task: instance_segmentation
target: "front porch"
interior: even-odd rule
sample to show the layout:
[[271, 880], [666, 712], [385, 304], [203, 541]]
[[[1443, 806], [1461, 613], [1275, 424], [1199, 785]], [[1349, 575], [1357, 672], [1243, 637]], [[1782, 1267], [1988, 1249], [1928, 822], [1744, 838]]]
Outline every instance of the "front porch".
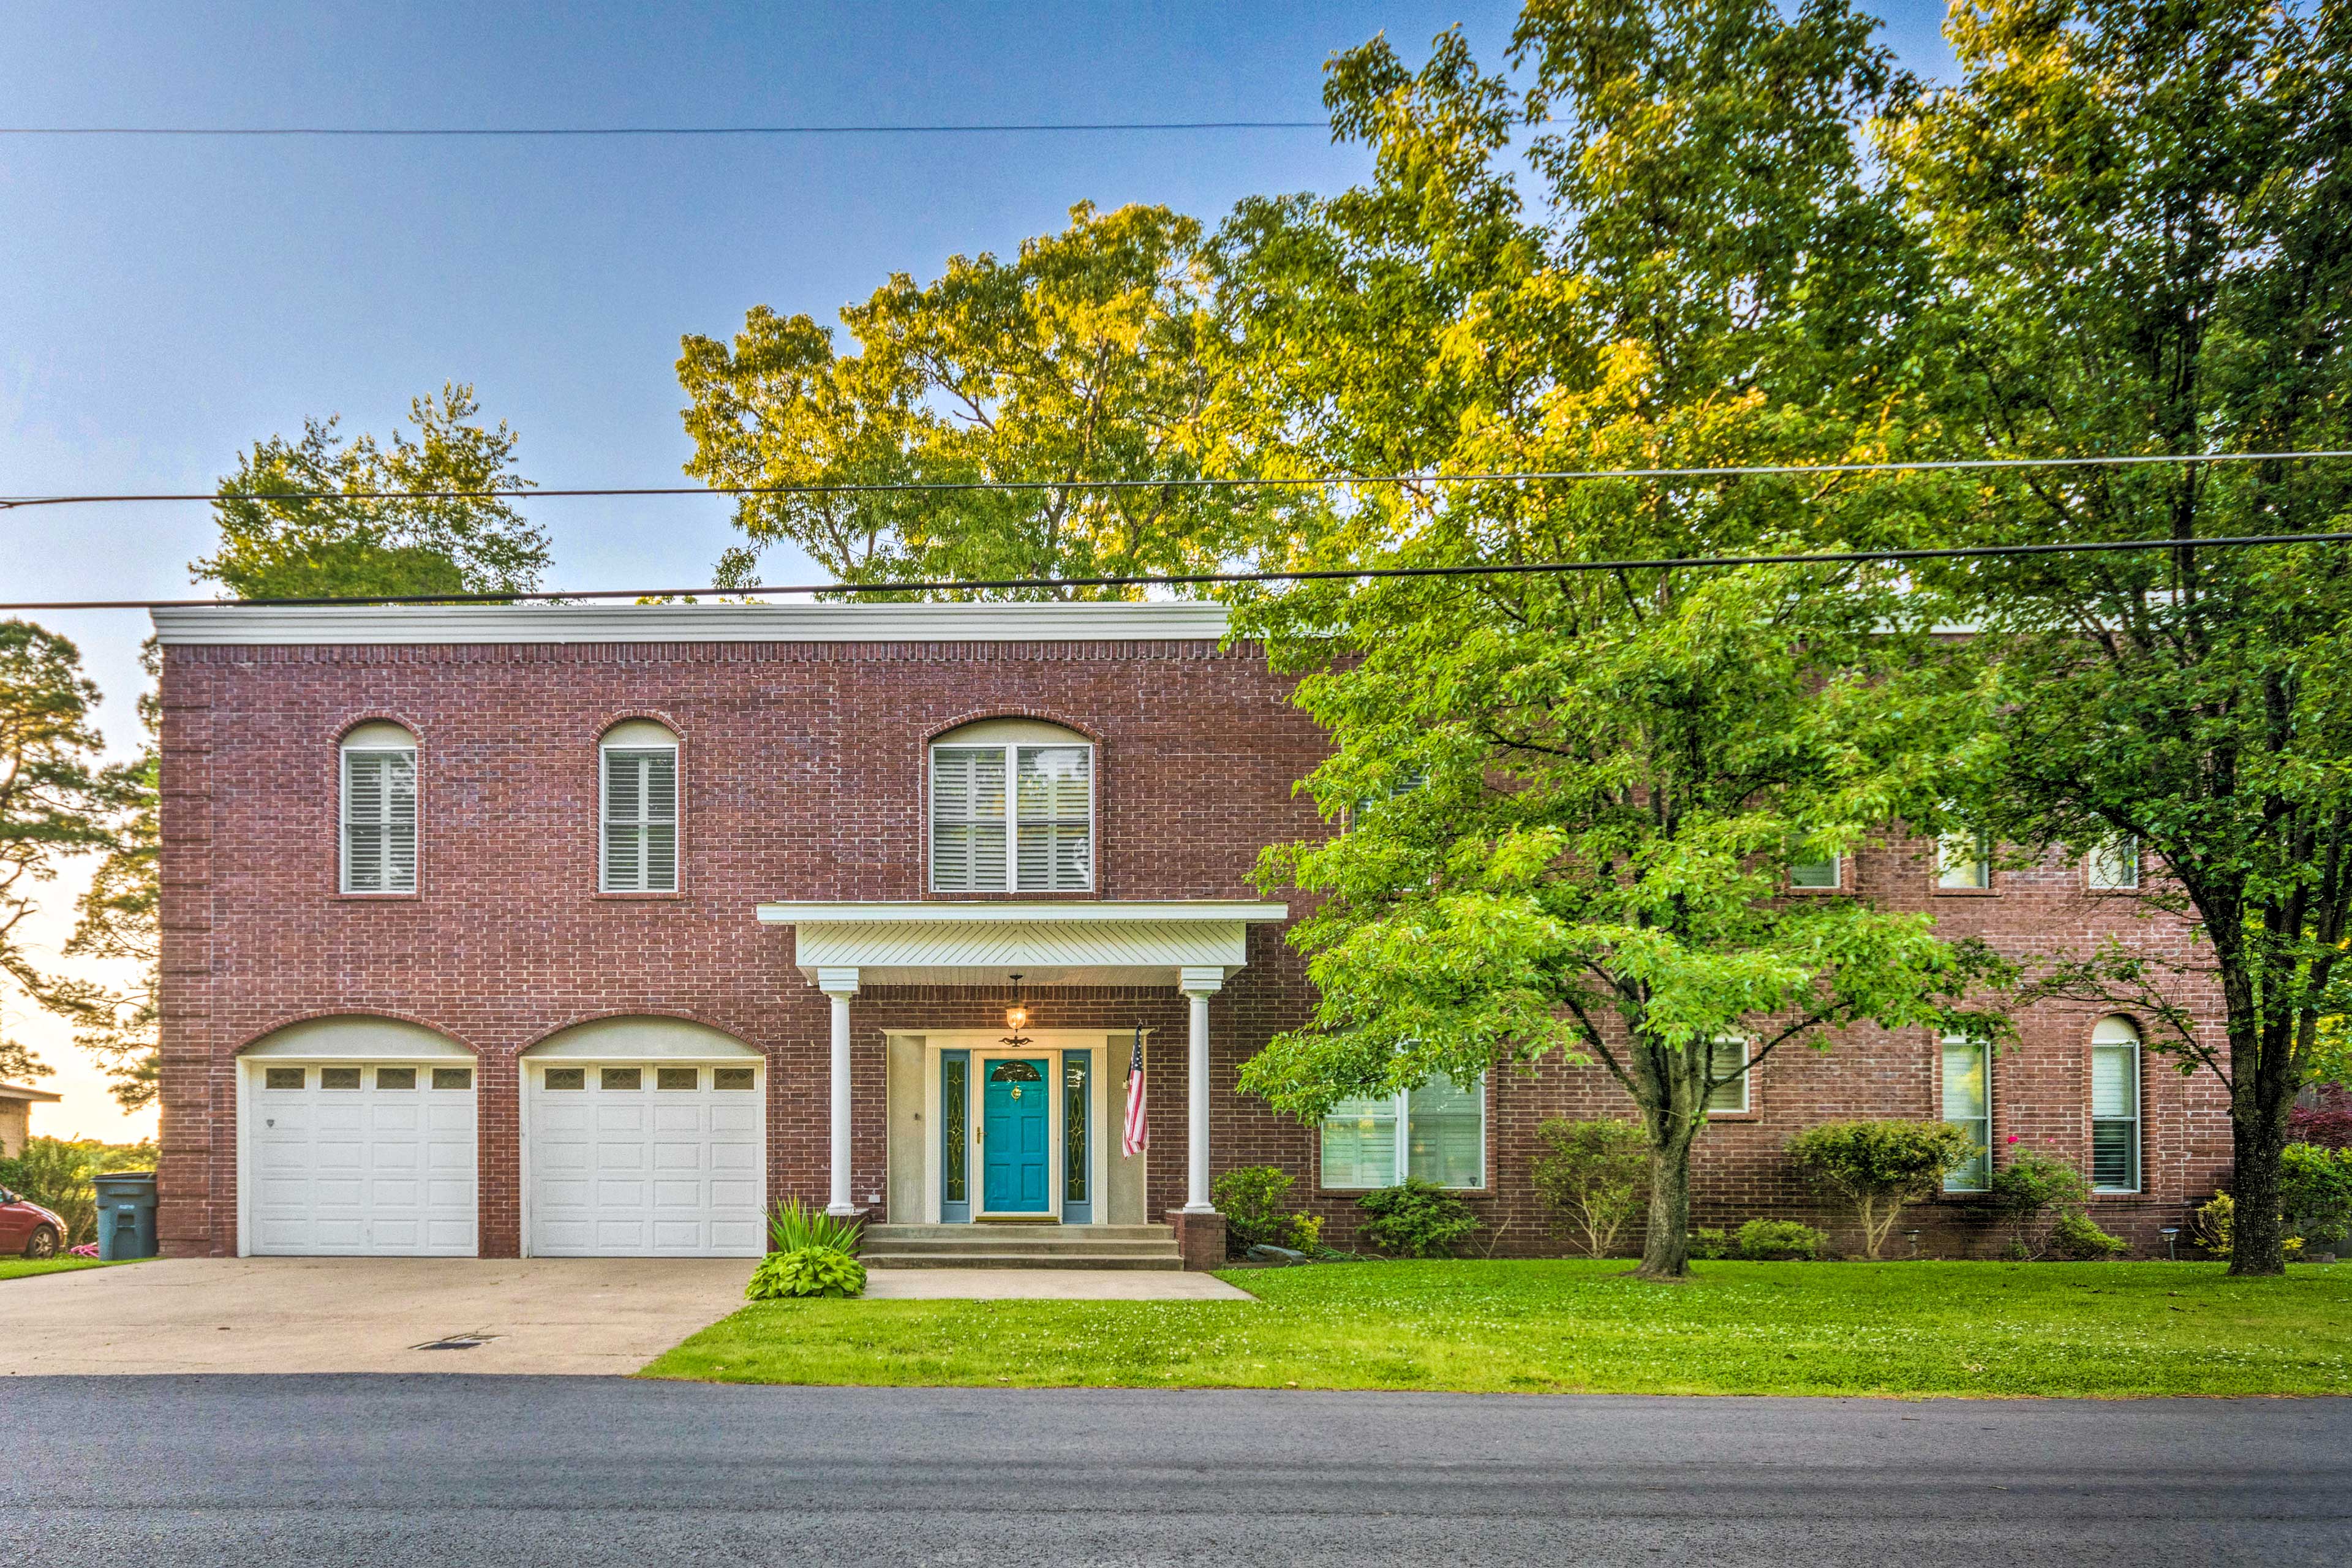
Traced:
[[[1210, 1200], [1211, 1005], [1246, 963], [1248, 926], [1287, 920], [1283, 904], [1196, 900], [1095, 901], [761, 904], [760, 920], [793, 928], [793, 965], [830, 1002], [828, 1212], [868, 1216], [868, 1259], [885, 1267], [1202, 1268], [1222, 1262], [1224, 1228]], [[1147, 1140], [1165, 1147], [1181, 1120], [1182, 1205], [1167, 1206], [1173, 1179], [1162, 1157], [1156, 1205], [1151, 1152], [1127, 1139], [1130, 1070], [1141, 1067], [1145, 1084], [1165, 1085], [1181, 1062], [1181, 1094], [1146, 1095]], [[859, 1137], [872, 1138], [870, 1079], [861, 1099], [851, 1066], [879, 1033], [884, 1046], [882, 1181], [856, 1186]]]

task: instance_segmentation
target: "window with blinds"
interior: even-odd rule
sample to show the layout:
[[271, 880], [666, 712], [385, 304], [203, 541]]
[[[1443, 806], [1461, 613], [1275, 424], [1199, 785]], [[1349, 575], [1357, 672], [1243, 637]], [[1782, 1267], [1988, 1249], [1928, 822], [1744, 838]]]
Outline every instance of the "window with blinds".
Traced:
[[1722, 1079], [1707, 1094], [1706, 1109], [1708, 1113], [1746, 1113], [1750, 1108], [1748, 1058], [1750, 1047], [1744, 1039], [1716, 1040], [1709, 1048], [1708, 1078]]
[[2126, 835], [2109, 839], [2091, 851], [2085, 858], [2086, 885], [2093, 890], [2135, 890], [2140, 886], [2138, 841], [2136, 837]]
[[943, 745], [933, 747], [931, 784], [932, 885], [935, 891], [1085, 891], [1092, 888], [1093, 748], [1084, 745], [1013, 743], [983, 746]]
[[1320, 1184], [1327, 1189], [1380, 1189], [1411, 1176], [1456, 1189], [1485, 1187], [1485, 1105], [1484, 1079], [1466, 1090], [1442, 1078], [1416, 1089], [1395, 1096], [1344, 1100], [1334, 1106], [1321, 1124]]
[[415, 747], [373, 743], [342, 747], [342, 891], [352, 893], [411, 893], [416, 890], [418, 837], [417, 755]]
[[1956, 1035], [1943, 1039], [1941, 1067], [1942, 1120], [1968, 1131], [1973, 1149], [1968, 1161], [1946, 1173], [1942, 1188], [1949, 1193], [1977, 1193], [1988, 1191], [1990, 1171], [1990, 1047], [1985, 1042]]
[[2095, 1192], [2131, 1193], [2140, 1191], [2140, 1041], [2136, 1027], [2126, 1018], [2111, 1017], [2101, 1020], [2093, 1033], [2091, 1073], [2092, 1184]]
[[603, 818], [601, 889], [607, 892], [676, 892], [678, 863], [677, 756], [676, 746], [630, 746], [603, 747]]
[[1945, 889], [1990, 889], [1992, 847], [1990, 834], [1981, 831], [1965, 830], [1944, 836], [1937, 843], [1937, 888]]

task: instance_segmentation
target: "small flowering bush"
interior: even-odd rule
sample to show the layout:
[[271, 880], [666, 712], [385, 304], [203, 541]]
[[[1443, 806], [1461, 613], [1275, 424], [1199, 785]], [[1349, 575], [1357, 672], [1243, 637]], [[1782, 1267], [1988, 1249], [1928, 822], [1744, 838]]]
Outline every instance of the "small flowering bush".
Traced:
[[793, 1251], [769, 1253], [757, 1267], [744, 1292], [748, 1300], [855, 1297], [863, 1293], [867, 1279], [865, 1265], [845, 1251], [825, 1247], [804, 1247]]

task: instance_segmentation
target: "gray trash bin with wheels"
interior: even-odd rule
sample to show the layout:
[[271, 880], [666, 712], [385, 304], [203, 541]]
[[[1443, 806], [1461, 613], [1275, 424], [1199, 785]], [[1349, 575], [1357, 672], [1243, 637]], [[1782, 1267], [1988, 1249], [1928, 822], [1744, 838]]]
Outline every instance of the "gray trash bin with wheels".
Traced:
[[97, 1198], [100, 1258], [104, 1260], [147, 1258], [156, 1256], [156, 1181], [152, 1172], [123, 1172], [98, 1174], [94, 1179]]

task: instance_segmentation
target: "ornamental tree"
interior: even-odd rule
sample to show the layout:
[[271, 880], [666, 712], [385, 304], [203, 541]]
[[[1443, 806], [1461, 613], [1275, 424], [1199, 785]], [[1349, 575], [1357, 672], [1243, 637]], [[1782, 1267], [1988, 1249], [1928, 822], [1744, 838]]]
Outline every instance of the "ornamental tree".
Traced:
[[[1954, 542], [2175, 540], [2169, 550], [1982, 562], [1926, 574], [1978, 626], [1999, 683], [1970, 803], [1979, 824], [2032, 850], [2119, 848], [2147, 864], [2133, 898], [2148, 912], [2191, 917], [2197, 940], [2184, 951], [2121, 943], [2043, 977], [2044, 992], [2128, 1007], [2158, 1024], [2147, 1043], [2229, 1092], [2238, 1228], [2231, 1272], [2276, 1275], [2284, 1267], [2280, 1167], [2296, 1091], [2328, 1068], [2331, 1021], [2352, 1001], [2352, 551], [2339, 545], [2214, 549], [2200, 540], [2352, 528], [2352, 464], [2275, 462], [2031, 471], [1988, 480], [1955, 522]], [[1982, 0], [1955, 10], [1949, 30], [1964, 77], [1893, 119], [1885, 144], [1916, 237], [1941, 279], [1916, 322], [1918, 431], [1970, 458], [2285, 452], [2352, 448], [2352, 5], [2213, 0], [2151, 7], [2112, 0]], [[2220, 998], [2218, 1032], [2188, 1010], [2192, 987]]]

